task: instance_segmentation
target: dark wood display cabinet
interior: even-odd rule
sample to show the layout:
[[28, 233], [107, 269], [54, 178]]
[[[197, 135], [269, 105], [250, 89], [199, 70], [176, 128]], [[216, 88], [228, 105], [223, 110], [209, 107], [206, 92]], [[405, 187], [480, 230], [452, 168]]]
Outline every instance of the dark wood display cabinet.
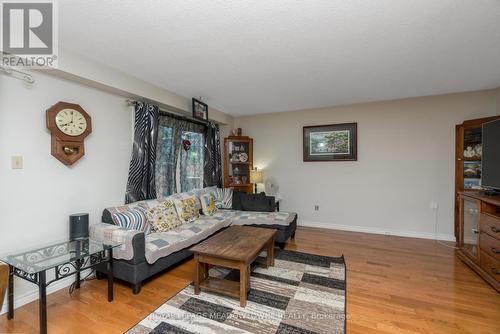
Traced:
[[482, 126], [484, 123], [500, 119], [500, 116], [489, 117], [464, 121], [462, 124], [456, 125], [456, 144], [455, 177], [455, 236], [458, 243], [459, 235], [460, 201], [460, 192], [466, 191], [475, 192], [482, 190], [481, 185], [482, 149]]
[[224, 157], [224, 187], [227, 188], [232, 187], [236, 191], [248, 193], [252, 193], [253, 189], [253, 186], [250, 182], [250, 172], [253, 168], [253, 139], [246, 136], [229, 136], [224, 139], [224, 146], [225, 150]]
[[500, 293], [500, 195], [494, 196], [485, 195], [480, 192], [469, 191], [459, 193], [459, 229], [458, 248], [457, 253], [461, 260], [468, 265]]

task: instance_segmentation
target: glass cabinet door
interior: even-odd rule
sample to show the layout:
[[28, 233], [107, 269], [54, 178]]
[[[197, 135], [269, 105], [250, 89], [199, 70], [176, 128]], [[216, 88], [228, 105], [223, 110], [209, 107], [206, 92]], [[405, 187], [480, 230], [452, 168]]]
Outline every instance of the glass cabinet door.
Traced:
[[479, 232], [479, 214], [480, 202], [476, 200], [462, 196], [461, 201], [461, 226], [460, 230], [461, 234], [460, 239], [460, 248], [468, 255], [473, 259], [477, 261], [479, 260], [478, 254]]
[[481, 170], [482, 148], [482, 131], [481, 127], [476, 127], [474, 128], [468, 128], [464, 129], [463, 154], [463, 163], [462, 167], [463, 179], [463, 189], [467, 190], [470, 189], [481, 189]]
[[244, 186], [249, 185], [250, 179], [249, 180], [251, 166], [250, 155], [250, 144], [248, 141], [238, 140], [228, 142], [229, 164], [229, 177], [232, 185], [239, 185]]

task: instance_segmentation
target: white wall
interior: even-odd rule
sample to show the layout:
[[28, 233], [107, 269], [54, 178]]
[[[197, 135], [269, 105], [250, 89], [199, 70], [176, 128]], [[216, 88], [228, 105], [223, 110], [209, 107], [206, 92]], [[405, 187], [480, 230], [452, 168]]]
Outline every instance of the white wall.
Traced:
[[500, 115], [500, 88], [499, 86], [496, 90], [496, 94], [497, 98], [496, 97], [497, 109], [497, 115]]
[[[91, 223], [99, 222], [101, 212], [104, 207], [123, 203], [124, 199], [132, 142], [132, 129], [133, 119], [132, 110], [125, 105], [125, 98], [59, 78], [40, 73], [34, 73], [36, 83], [31, 88], [22, 82], [0, 73], [0, 254], [6, 252], [68, 237], [68, 214], [82, 212], [89, 212]], [[58, 101], [64, 101], [80, 104], [92, 117], [93, 132], [85, 141], [85, 156], [71, 167], [67, 167], [50, 155], [50, 135], [45, 125], [45, 110]], [[16, 306], [37, 298], [33, 285], [16, 279], [15, 284]], [[22, 155], [24, 159], [24, 170], [10, 170], [10, 159], [11, 155]]]
[[[191, 97], [184, 97], [160, 87], [140, 79], [99, 62], [88, 58], [60, 47], [58, 65], [58, 69], [40, 70], [41, 72], [46, 71], [53, 75], [79, 82], [106, 91], [135, 99], [151, 101], [162, 108], [173, 110], [181, 114], [188, 116], [192, 116], [192, 102]], [[213, 107], [209, 106], [209, 118], [214, 121], [224, 124], [228, 124], [233, 121], [231, 116]], [[211, 101], [206, 101], [209, 105]]]
[[[454, 171], [455, 125], [467, 119], [496, 114], [496, 91], [483, 91], [477, 92], [427, 97], [310, 110], [294, 111], [235, 118], [235, 127], [241, 127], [244, 133], [254, 138], [254, 164], [264, 170], [265, 177], [273, 176], [278, 180], [283, 201], [280, 205], [284, 211], [296, 211], [299, 215], [299, 224], [304, 225], [372, 232], [434, 238], [435, 212], [429, 208], [431, 202], [438, 202], [438, 239], [453, 239]], [[358, 162], [303, 162], [302, 151], [302, 126], [333, 123], [358, 122]], [[320, 211], [314, 211], [314, 204], [320, 205]]]

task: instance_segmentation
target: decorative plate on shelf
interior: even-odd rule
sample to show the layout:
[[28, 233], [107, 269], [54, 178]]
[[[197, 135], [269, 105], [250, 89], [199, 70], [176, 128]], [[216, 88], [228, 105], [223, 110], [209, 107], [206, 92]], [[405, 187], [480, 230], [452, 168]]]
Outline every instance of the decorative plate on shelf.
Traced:
[[239, 158], [240, 162], [247, 162], [248, 160], [248, 155], [245, 153], [240, 153]]

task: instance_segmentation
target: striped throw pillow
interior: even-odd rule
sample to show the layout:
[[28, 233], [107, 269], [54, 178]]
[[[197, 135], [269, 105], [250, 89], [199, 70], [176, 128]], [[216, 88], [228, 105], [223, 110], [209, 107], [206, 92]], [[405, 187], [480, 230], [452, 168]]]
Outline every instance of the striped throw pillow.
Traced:
[[218, 188], [214, 191], [215, 201], [216, 207], [220, 209], [232, 209], [232, 204], [233, 188]]
[[147, 234], [151, 233], [151, 226], [148, 222], [145, 215], [144, 209], [138, 206], [132, 207], [123, 206], [116, 208], [116, 212], [112, 213], [112, 219], [115, 224], [126, 229], [131, 230], [136, 230], [141, 231]]

